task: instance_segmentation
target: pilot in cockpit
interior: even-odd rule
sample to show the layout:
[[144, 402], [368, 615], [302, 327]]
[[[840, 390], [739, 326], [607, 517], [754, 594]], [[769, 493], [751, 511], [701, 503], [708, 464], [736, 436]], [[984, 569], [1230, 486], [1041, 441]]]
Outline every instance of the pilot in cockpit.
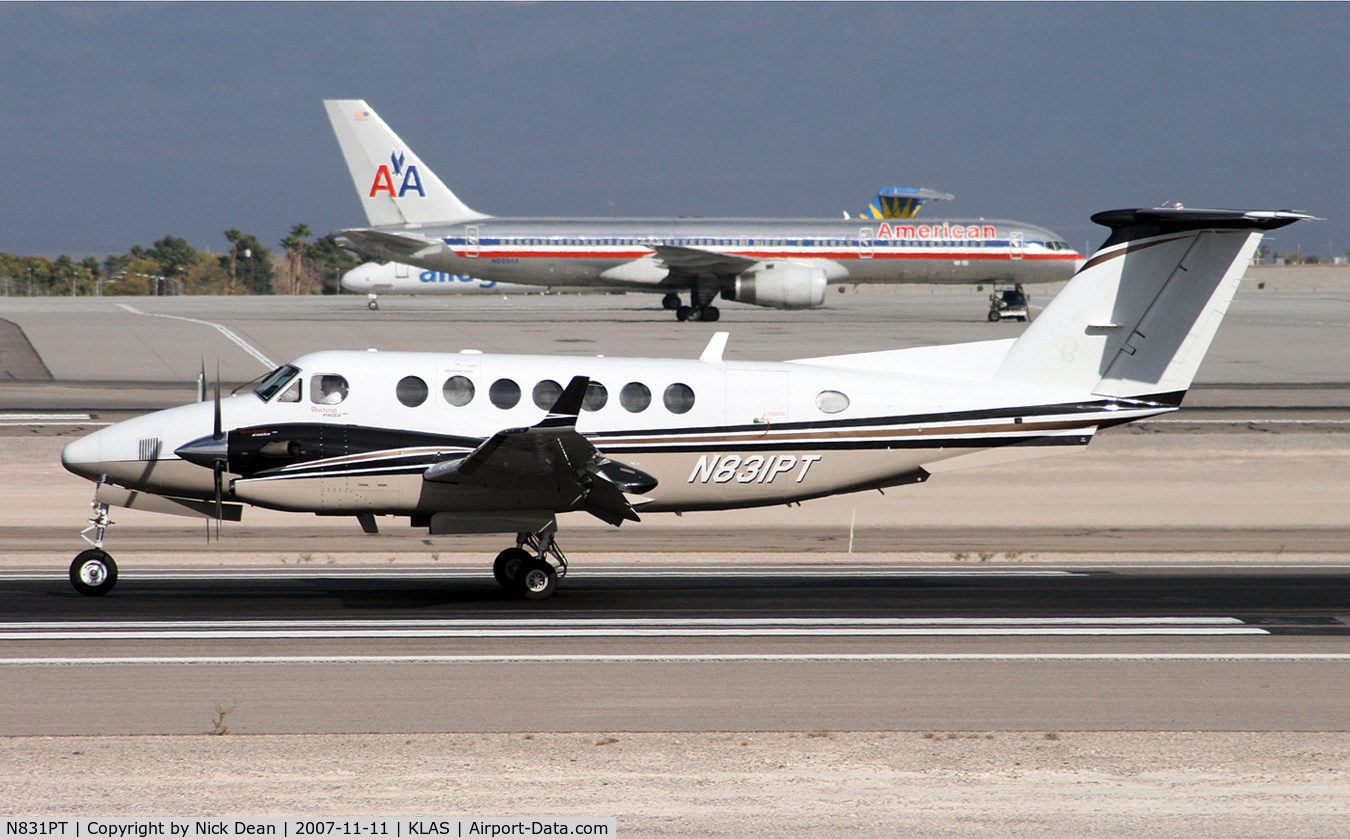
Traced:
[[339, 375], [322, 375], [315, 378], [319, 379], [313, 401], [318, 404], [338, 404], [344, 401], [348, 393], [348, 386], [345, 378]]

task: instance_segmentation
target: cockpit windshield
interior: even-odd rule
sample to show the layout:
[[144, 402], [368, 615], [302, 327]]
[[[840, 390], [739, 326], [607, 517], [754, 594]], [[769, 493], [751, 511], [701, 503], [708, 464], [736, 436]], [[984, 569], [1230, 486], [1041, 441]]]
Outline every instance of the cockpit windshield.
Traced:
[[254, 393], [265, 402], [269, 400], [293, 378], [301, 371], [292, 365], [284, 365], [269, 373], [254, 389]]

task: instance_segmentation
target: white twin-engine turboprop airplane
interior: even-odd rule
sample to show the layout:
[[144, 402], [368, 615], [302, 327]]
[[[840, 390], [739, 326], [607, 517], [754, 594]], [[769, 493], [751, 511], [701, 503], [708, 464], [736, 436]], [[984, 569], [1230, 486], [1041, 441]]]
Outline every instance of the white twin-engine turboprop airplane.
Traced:
[[716, 335], [698, 360], [393, 352], [315, 352], [276, 369], [250, 392], [153, 413], [109, 427], [70, 444], [62, 453], [65, 467], [96, 482], [93, 548], [77, 555], [69, 574], [80, 593], [104, 594], [114, 586], [117, 566], [101, 547], [110, 505], [237, 520], [243, 505], [357, 518], [367, 532], [376, 532], [376, 516], [403, 516], [434, 534], [514, 532], [516, 544], [498, 555], [493, 570], [500, 584], [533, 599], [551, 595], [568, 566], [554, 539], [557, 513], [584, 510], [615, 526], [648, 513], [753, 507], [921, 482], [945, 470], [1068, 452], [1084, 447], [1097, 429], [1177, 410], [1264, 231], [1310, 217], [1299, 213], [1167, 209], [1113, 210], [1092, 217], [1113, 230], [1105, 244], [1019, 338], [768, 363], [724, 361], [725, 332]]

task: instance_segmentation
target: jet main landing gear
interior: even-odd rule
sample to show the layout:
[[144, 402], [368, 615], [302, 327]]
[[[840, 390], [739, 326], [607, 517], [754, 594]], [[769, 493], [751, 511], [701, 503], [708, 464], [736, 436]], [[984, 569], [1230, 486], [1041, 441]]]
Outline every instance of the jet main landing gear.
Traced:
[[516, 547], [506, 549], [499, 554], [493, 564], [494, 577], [503, 588], [531, 600], [542, 600], [551, 597], [557, 590], [559, 579], [567, 574], [567, 560], [552, 538], [557, 526], [552, 526], [539, 533], [524, 533], [518, 534]]

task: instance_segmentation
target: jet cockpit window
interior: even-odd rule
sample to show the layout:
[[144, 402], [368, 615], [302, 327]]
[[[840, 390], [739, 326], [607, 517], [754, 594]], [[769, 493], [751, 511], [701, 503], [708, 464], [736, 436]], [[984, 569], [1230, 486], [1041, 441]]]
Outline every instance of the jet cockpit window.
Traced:
[[504, 378], [496, 381], [489, 387], [489, 399], [495, 407], [505, 410], [513, 408], [520, 402], [521, 388], [514, 380]]
[[683, 414], [692, 409], [695, 399], [694, 391], [687, 385], [682, 383], [673, 383], [666, 388], [663, 395], [663, 401], [666, 408], [671, 412], [677, 414]]
[[562, 387], [558, 382], [551, 380], [543, 380], [536, 384], [532, 393], [533, 403], [542, 410], [548, 410], [552, 408], [562, 393]]
[[301, 401], [301, 378], [296, 378], [289, 387], [285, 389], [277, 399], [277, 403], [297, 403]]
[[651, 391], [646, 385], [636, 382], [630, 382], [623, 387], [620, 392], [620, 404], [626, 410], [632, 413], [639, 413], [647, 409], [651, 401]]
[[471, 402], [475, 394], [475, 387], [472, 381], [465, 376], [457, 375], [447, 379], [443, 385], [442, 394], [447, 403], [456, 407], [464, 407]]
[[312, 402], [316, 404], [332, 405], [341, 403], [346, 399], [349, 391], [348, 382], [343, 376], [335, 374], [317, 374], [312, 377], [310, 388]]
[[301, 371], [292, 365], [284, 365], [269, 373], [253, 390], [265, 403]]
[[416, 376], [408, 376], [401, 379], [396, 386], [396, 396], [399, 402], [408, 407], [417, 407], [424, 403], [428, 395], [429, 390], [424, 380]]
[[849, 407], [850, 401], [846, 395], [840, 392], [832, 390], [825, 390], [818, 394], [816, 401], [817, 408], [824, 413], [832, 414], [841, 412]]

